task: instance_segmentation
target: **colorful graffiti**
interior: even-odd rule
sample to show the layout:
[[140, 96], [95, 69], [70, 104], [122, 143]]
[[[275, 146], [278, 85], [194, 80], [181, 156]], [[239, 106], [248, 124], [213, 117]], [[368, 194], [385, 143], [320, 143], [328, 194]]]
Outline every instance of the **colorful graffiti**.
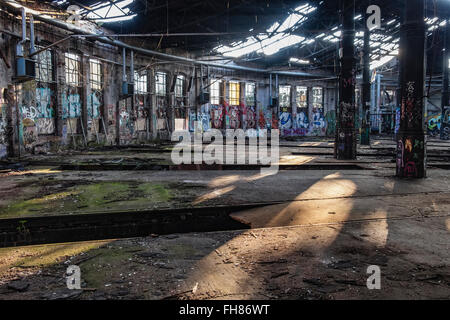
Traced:
[[195, 130], [195, 123], [197, 120], [197, 116], [195, 111], [193, 110], [191, 110], [189, 114], [189, 130], [190, 132], [194, 132]]
[[119, 106], [119, 122], [120, 140], [124, 142], [131, 142], [132, 139], [135, 132], [135, 117], [133, 117], [133, 113], [130, 109], [129, 103], [129, 99], [120, 101]]
[[272, 112], [270, 107], [263, 107], [262, 109], [261, 107], [259, 118], [259, 128], [262, 129], [271, 129], [272, 127]]
[[39, 118], [53, 118], [54, 116], [54, 110], [52, 102], [52, 93], [50, 89], [51, 88], [36, 88], [36, 106]]
[[279, 123], [277, 115], [276, 117], [275, 109], [274, 112], [272, 114], [272, 118], [271, 129], [279, 129]]
[[397, 162], [397, 174], [401, 176], [408, 177], [417, 177], [422, 175], [421, 170], [424, 171], [424, 164], [423, 166], [424, 158], [424, 148], [425, 144], [424, 140], [411, 137], [405, 137], [398, 140], [397, 145], [396, 164]]
[[199, 122], [199, 126], [201, 126], [202, 127], [198, 129], [200, 129], [204, 132], [209, 131], [211, 128], [211, 124], [210, 105], [208, 104], [206, 104], [201, 106], [200, 111], [197, 116], [197, 118]]
[[279, 127], [281, 130], [290, 129], [292, 128], [292, 114], [289, 112], [280, 112], [279, 117]]
[[223, 128], [224, 112], [224, 107], [221, 105], [212, 105], [211, 108], [211, 112], [212, 128], [217, 129], [221, 129]]
[[334, 110], [332, 110], [326, 113], [326, 116], [323, 115], [323, 109], [317, 108], [312, 115], [312, 119], [313, 120], [309, 121], [307, 113], [307, 109], [297, 111], [297, 113], [294, 117], [293, 125], [291, 129], [289, 128], [280, 128], [282, 136], [325, 136], [323, 135], [332, 136], [335, 134], [336, 126], [336, 114]]
[[54, 133], [55, 129], [55, 122], [54, 118], [40, 118], [36, 120], [36, 124], [38, 132], [38, 134], [50, 134]]
[[429, 116], [427, 120], [427, 125], [428, 133], [433, 136], [439, 134], [441, 126], [441, 121], [442, 115], [441, 114], [437, 115]]
[[423, 99], [418, 97], [418, 96], [422, 97], [423, 93], [417, 92], [416, 86], [416, 82], [411, 81], [406, 84], [405, 92], [405, 96], [402, 101], [401, 108], [401, 117], [402, 121], [406, 115], [408, 120], [405, 124], [405, 130], [421, 127], [421, 122], [423, 121], [422, 114], [422, 109]]
[[307, 112], [301, 111], [295, 115], [295, 123], [294, 127], [298, 129], [308, 129], [309, 127], [309, 122]]
[[246, 106], [248, 107], [244, 107], [246, 112], [245, 111], [245, 116], [243, 120], [246, 129], [256, 129], [257, 125], [256, 108], [257, 107], [251, 106]]
[[401, 111], [401, 108], [399, 107], [396, 108], [395, 124], [395, 128], [394, 131], [396, 135], [399, 131], [400, 127]]
[[336, 112], [333, 110], [329, 111], [328, 111], [325, 116], [326, 126], [326, 135], [329, 136], [333, 136], [335, 135], [336, 127]]
[[[432, 115], [428, 116], [426, 121], [428, 134], [432, 136], [439, 136], [441, 131], [442, 119], [442, 115], [440, 114], [434, 114], [436, 115]], [[448, 124], [450, 121], [450, 114], [447, 121]]]
[[38, 112], [35, 106], [29, 105], [22, 105], [21, 108], [22, 119], [27, 119], [33, 121], [38, 117]]
[[92, 92], [89, 96], [87, 102], [88, 106], [87, 107], [87, 112], [89, 117], [95, 119], [100, 117], [101, 96], [101, 92]]
[[26, 151], [31, 151], [33, 147], [37, 141], [37, 127], [35, 126], [24, 126], [23, 131], [23, 144]]
[[52, 101], [52, 92], [50, 88], [36, 88], [36, 103], [37, 119], [35, 120], [38, 132], [38, 134], [53, 134], [55, 129], [55, 118], [54, 120], [55, 114], [54, 109]]
[[295, 128], [291, 129], [281, 129], [281, 135], [286, 137], [289, 136], [293, 136], [291, 137], [298, 136], [304, 136], [308, 135], [308, 129], [302, 128]]
[[62, 95], [62, 117], [63, 119], [80, 117], [81, 115], [81, 106], [80, 95], [78, 94], [69, 94], [68, 97], [65, 91]]
[[241, 124], [239, 117], [240, 114], [238, 106], [229, 106], [227, 107], [226, 108], [226, 128], [231, 129], [236, 129], [240, 128], [240, 124]]
[[326, 125], [324, 116], [323, 111], [323, 109], [318, 108], [314, 110], [312, 117], [310, 134], [313, 135], [324, 135], [326, 132]]

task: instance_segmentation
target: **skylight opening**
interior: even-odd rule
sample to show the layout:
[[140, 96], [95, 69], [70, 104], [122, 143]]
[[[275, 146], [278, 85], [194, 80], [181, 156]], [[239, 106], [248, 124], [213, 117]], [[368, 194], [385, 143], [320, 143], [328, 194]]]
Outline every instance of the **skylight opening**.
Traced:
[[310, 63], [310, 61], [305, 59], [301, 59], [292, 57], [293, 58], [290, 58], [289, 62], [299, 64], [305, 65]]
[[90, 12], [84, 9], [80, 13], [87, 13], [86, 17], [98, 23], [106, 23], [124, 21], [130, 20], [137, 16], [136, 14], [133, 14], [127, 6], [133, 3], [135, 0], [117, 0], [119, 1], [114, 1], [109, 5], [105, 6], [105, 2], [100, 2], [92, 6], [92, 11]]
[[[236, 58], [247, 55], [253, 52], [261, 53], [265, 55], [272, 55], [278, 52], [284, 48], [298, 44], [304, 41], [305, 37], [291, 34], [291, 32], [299, 27], [309, 18], [306, 16], [317, 9], [307, 3], [296, 8], [281, 24], [278, 22], [273, 23], [266, 31], [265, 33], [261, 33], [256, 36], [249, 37], [240, 43], [233, 43], [228, 46], [220, 45], [214, 49], [216, 51], [225, 56]], [[313, 40], [307, 40], [307, 45], [315, 41]]]

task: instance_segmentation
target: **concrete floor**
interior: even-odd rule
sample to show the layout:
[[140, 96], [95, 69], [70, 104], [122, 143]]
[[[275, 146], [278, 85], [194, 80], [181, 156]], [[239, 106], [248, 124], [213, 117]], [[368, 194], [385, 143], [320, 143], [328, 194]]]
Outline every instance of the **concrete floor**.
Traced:
[[[18, 196], [22, 202], [42, 199], [55, 205], [46, 208], [48, 214], [67, 214], [86, 211], [85, 207], [68, 206], [68, 202], [79, 201], [73, 194], [62, 202], [54, 196], [90, 183], [121, 182], [158, 185], [169, 193], [167, 199], [157, 192], [159, 201], [137, 199], [121, 199], [121, 208], [196, 206], [279, 201], [283, 203], [231, 214], [233, 218], [250, 226], [251, 230], [185, 234], [116, 240], [97, 241], [0, 249], [0, 299], [304, 299], [450, 299], [450, 174], [448, 170], [430, 169], [426, 180], [402, 180], [394, 177], [394, 164], [387, 156], [377, 159], [361, 157], [357, 162], [368, 166], [361, 170], [309, 170], [281, 171], [274, 175], [263, 175], [258, 171], [59, 171], [52, 167], [27, 168], [21, 172], [6, 172], [2, 174], [0, 209], [11, 208], [28, 208], [17, 204]], [[84, 290], [65, 290], [64, 270], [71, 264], [80, 265]], [[381, 267], [381, 290], [370, 290], [366, 288], [367, 268], [370, 264]], [[327, 141], [284, 142], [301, 146], [296, 151], [307, 152], [329, 146]], [[281, 156], [297, 163], [304, 161], [304, 156], [291, 156], [292, 146], [282, 147]], [[339, 163], [329, 157], [316, 155], [305, 161], [320, 163]], [[375, 140], [372, 147], [393, 147], [392, 141]], [[432, 147], [436, 150], [448, 151], [450, 146], [438, 141]], [[108, 204], [88, 204], [91, 210], [108, 210]], [[23, 216], [41, 215], [45, 212], [27, 210]], [[117, 158], [117, 154], [103, 152], [96, 156]], [[155, 199], [154, 189], [150, 188], [148, 197]], [[138, 153], [128, 157], [146, 157], [150, 155]], [[61, 203], [73, 211], [65, 211]]]

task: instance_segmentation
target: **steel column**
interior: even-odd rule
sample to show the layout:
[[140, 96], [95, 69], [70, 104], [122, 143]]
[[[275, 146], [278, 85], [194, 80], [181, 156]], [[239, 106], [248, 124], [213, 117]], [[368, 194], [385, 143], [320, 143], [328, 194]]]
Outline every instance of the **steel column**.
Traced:
[[335, 143], [335, 157], [338, 159], [356, 159], [356, 141], [355, 118], [356, 114], [355, 97], [355, 64], [354, 49], [355, 27], [354, 15], [355, 9], [355, 4], [354, 0], [341, 0], [341, 9], [340, 16], [343, 26], [343, 30], [340, 45], [340, 58], [339, 95], [339, 109], [337, 113], [337, 121]]
[[450, 125], [448, 122], [448, 116], [447, 114], [450, 109], [449, 96], [450, 96], [449, 87], [450, 58], [450, 19], [448, 19], [446, 25], [445, 30], [444, 41], [443, 64], [443, 83], [441, 105], [442, 110], [441, 123], [441, 128], [440, 137], [442, 140], [446, 140], [450, 139]]
[[[362, 112], [361, 135], [361, 145], [370, 145], [370, 110], [371, 98], [370, 94], [371, 90], [370, 75], [370, 31], [367, 27], [367, 24], [365, 23], [364, 37], [363, 58], [363, 73], [362, 98]], [[365, 22], [368, 16], [366, 13], [366, 17]]]
[[396, 162], [397, 168], [396, 172], [398, 177], [423, 178], [426, 176], [426, 139], [424, 121], [424, 103], [425, 55], [425, 33], [424, 10], [424, 0], [409, 0], [405, 2], [404, 18], [402, 22], [400, 34], [400, 46], [399, 55], [401, 80], [400, 78], [401, 95], [400, 128], [397, 137], [397, 149]]

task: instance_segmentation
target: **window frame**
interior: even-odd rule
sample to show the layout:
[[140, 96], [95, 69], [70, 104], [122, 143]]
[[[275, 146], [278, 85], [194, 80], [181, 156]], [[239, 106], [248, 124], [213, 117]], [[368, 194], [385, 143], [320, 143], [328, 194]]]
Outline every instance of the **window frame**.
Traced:
[[[253, 82], [249, 82], [245, 84], [245, 102], [247, 106], [256, 106], [256, 96], [255, 98], [256, 92], [256, 84]], [[249, 101], [249, 97], [251, 97], [251, 100], [249, 104]], [[252, 88], [252, 90], [249, 90], [249, 88]]]
[[240, 83], [237, 81], [229, 81], [229, 102], [230, 106], [239, 106], [240, 104]]
[[[312, 87], [312, 105], [313, 109], [323, 109], [324, 107], [324, 91], [323, 87], [321, 87], [315, 86], [317, 87]], [[315, 100], [316, 95], [314, 94], [315, 90], [317, 90], [320, 89], [321, 95], [320, 103]]]
[[134, 81], [134, 89], [136, 94], [147, 94], [148, 92], [148, 76], [146, 70], [144, 72], [134, 71], [133, 79]]
[[210, 79], [210, 103], [213, 105], [219, 105], [220, 103], [220, 94], [221, 80], [217, 79]]
[[[167, 94], [167, 73], [161, 71], [157, 71], [155, 75], [155, 94], [158, 96], [166, 96]], [[162, 75], [162, 83], [160, 83], [160, 79]], [[159, 90], [162, 89], [164, 90]]]
[[176, 78], [175, 83], [174, 94], [176, 98], [183, 98], [184, 96], [185, 77], [184, 75], [177, 75]]
[[[65, 75], [66, 85], [74, 87], [80, 87], [81, 85], [80, 77], [81, 73], [81, 59], [80, 55], [75, 53], [65, 52], [64, 56], [65, 62], [64, 69]], [[70, 66], [70, 62], [74, 63], [75, 67]], [[75, 82], [71, 81], [75, 79], [76, 80]]]
[[[90, 58], [89, 61], [89, 85], [91, 90], [95, 90], [99, 91], [103, 89], [102, 87], [103, 81], [103, 75], [102, 64], [100, 60], [95, 58]], [[94, 72], [93, 67], [94, 64], [97, 68], [98, 72]]]
[[[296, 107], [299, 108], [307, 108], [308, 106], [308, 94], [309, 88], [306, 86], [296, 86], [296, 99], [295, 97]], [[303, 90], [305, 91], [304, 98], [305, 96], [305, 100], [303, 102], [301, 99], [302, 95], [299, 93]]]
[[[290, 85], [279, 85], [278, 89], [278, 93], [279, 101], [278, 101], [280, 109], [281, 108], [289, 108], [291, 105], [291, 99], [292, 89]], [[287, 93], [288, 98], [287, 99], [286, 104], [282, 103], [281, 98], [283, 89], [288, 89], [287, 91], [288, 95]]]
[[[41, 52], [36, 55], [35, 74], [35, 81], [43, 83], [55, 83], [54, 70], [54, 53], [50, 48]], [[41, 78], [42, 70], [46, 70], [47, 79]], [[36, 46], [36, 50], [39, 50], [45, 48], [40, 46]], [[42, 59], [46, 62], [45, 64], [42, 63]], [[48, 55], [43, 59], [43, 55]]]

